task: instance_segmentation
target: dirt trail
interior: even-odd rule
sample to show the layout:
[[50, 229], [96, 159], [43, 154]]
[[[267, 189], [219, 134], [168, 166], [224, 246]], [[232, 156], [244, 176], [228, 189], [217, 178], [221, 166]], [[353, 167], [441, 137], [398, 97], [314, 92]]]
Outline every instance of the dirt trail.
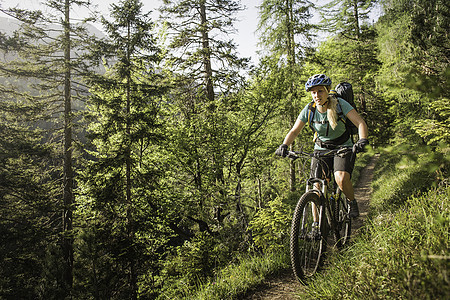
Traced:
[[[278, 300], [276, 299], [291, 300], [298, 299], [296, 293], [301, 286], [301, 285], [292, 274], [291, 270], [287, 270], [278, 276], [278, 277], [270, 279], [267, 283], [254, 293], [246, 298], [244, 300]], [[355, 197], [358, 201], [360, 216], [358, 219], [352, 221], [352, 235], [356, 233], [359, 228], [363, 225], [365, 219], [367, 218], [370, 198], [371, 189], [370, 184], [372, 180], [374, 168], [379, 155], [374, 155], [369, 163], [361, 172], [359, 181], [355, 186]]]

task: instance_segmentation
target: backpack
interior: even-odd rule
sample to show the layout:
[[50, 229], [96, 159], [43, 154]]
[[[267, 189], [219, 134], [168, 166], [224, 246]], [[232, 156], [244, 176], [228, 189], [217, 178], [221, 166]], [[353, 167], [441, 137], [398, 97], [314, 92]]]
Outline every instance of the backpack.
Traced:
[[[317, 134], [312, 126], [314, 115], [316, 109], [314, 101], [311, 102], [308, 107], [308, 124], [311, 129], [315, 134], [314, 138], [315, 142], [319, 144], [319, 146], [326, 148], [341, 144], [346, 141], [351, 136], [353, 142], [353, 135], [358, 133], [358, 128], [349, 120], [344, 116], [340, 103], [338, 99], [336, 108], [339, 120], [341, 120], [346, 125], [346, 130], [344, 134], [336, 139], [328, 142], [329, 146], [322, 142], [317, 138]], [[352, 87], [351, 83], [343, 82], [336, 86], [335, 90], [331, 90], [330, 94], [334, 95], [339, 98], [341, 98], [348, 102], [356, 110], [356, 105], [354, 101], [354, 96]]]
[[[357, 110], [356, 103], [355, 105], [354, 99], [354, 95], [353, 91], [352, 86], [349, 82], [343, 82], [338, 84], [335, 88], [335, 90], [331, 90], [329, 94], [334, 94], [335, 96], [343, 99], [347, 102], [356, 110]], [[356, 134], [358, 134], [358, 129], [353, 123], [343, 116], [342, 110], [338, 101], [337, 111], [338, 113], [339, 118], [343, 121], [347, 128], [350, 132], [351, 135]]]

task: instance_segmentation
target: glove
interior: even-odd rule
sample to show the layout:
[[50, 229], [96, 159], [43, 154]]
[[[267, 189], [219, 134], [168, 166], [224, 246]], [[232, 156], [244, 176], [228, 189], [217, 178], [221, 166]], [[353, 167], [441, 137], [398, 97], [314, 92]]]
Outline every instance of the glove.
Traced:
[[286, 157], [288, 153], [288, 146], [285, 144], [281, 144], [283, 145], [280, 145], [278, 149], [275, 152], [275, 154], [283, 157]]
[[362, 138], [363, 139], [359, 139], [357, 143], [353, 146], [357, 153], [358, 152], [364, 152], [365, 150], [365, 146], [369, 144], [369, 143], [368, 139]]

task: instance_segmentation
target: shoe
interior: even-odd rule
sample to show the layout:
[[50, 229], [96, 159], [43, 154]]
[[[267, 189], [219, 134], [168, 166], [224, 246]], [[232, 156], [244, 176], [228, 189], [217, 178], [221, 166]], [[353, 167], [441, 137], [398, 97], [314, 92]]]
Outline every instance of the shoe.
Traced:
[[359, 216], [359, 211], [358, 204], [355, 198], [354, 200], [353, 200], [349, 202], [350, 208], [349, 216], [352, 218], [358, 218]]

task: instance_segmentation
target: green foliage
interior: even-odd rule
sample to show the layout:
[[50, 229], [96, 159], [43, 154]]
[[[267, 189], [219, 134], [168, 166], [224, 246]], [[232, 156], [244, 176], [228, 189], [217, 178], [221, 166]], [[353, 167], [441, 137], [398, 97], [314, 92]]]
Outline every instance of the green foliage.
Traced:
[[402, 140], [435, 145], [440, 142], [448, 143], [448, 114], [446, 106], [441, 105], [449, 98], [446, 86], [449, 78], [448, 52], [443, 45], [448, 43], [448, 35], [443, 34], [443, 27], [450, 22], [447, 5], [438, 0], [430, 1], [417, 0], [413, 1], [384, 1], [385, 15], [381, 17], [377, 25], [378, 37], [379, 59], [383, 64], [378, 75], [377, 80], [389, 102], [390, 112], [395, 118], [391, 125], [393, 137], [400, 135]]
[[5, 298], [29, 298], [63, 296], [62, 286], [57, 284], [62, 274], [62, 254], [59, 250], [60, 224], [59, 215], [54, 213], [62, 209], [58, 200], [60, 195], [58, 182], [49, 162], [55, 156], [48, 147], [39, 144], [39, 135], [35, 136], [37, 132], [29, 131], [25, 128], [16, 127], [14, 123], [5, 124], [0, 121], [0, 184], [0, 279], [0, 294]]
[[0, 243], [0, 278], [0, 294], [7, 298], [38, 298], [40, 294], [49, 295], [62, 295], [62, 286], [56, 284], [61, 276], [61, 253], [57, 251], [60, 233], [60, 222], [59, 215], [54, 213], [61, 210], [59, 176], [59, 169], [52, 164], [58, 155], [52, 150], [52, 146], [41, 142], [43, 131], [31, 125], [35, 116], [43, 108], [26, 98], [13, 98], [2, 88], [0, 94], [2, 100], [0, 104]]
[[255, 245], [260, 248], [265, 252], [275, 252], [280, 251], [288, 245], [290, 225], [293, 210], [292, 205], [290, 205], [284, 201], [279, 197], [278, 197], [268, 203], [266, 207], [260, 208], [252, 219], [249, 224], [249, 228], [252, 232], [252, 235]]
[[311, 30], [315, 27], [310, 21], [312, 16], [311, 11], [313, 5], [310, 1], [287, 0], [264, 0], [259, 7], [259, 16], [258, 31], [261, 33], [260, 38], [260, 44], [269, 51], [271, 57], [276, 57], [290, 66], [303, 60], [312, 50], [308, 45], [312, 38]]
[[273, 253], [267, 253], [262, 256], [255, 256], [238, 258], [236, 263], [232, 264], [221, 270], [217, 275], [215, 279], [204, 284], [197, 290], [186, 293], [186, 299], [202, 299], [206, 300], [221, 299], [242, 299], [248, 292], [262, 284], [267, 278], [278, 275], [281, 270], [285, 270], [289, 265], [289, 258], [286, 250]]
[[413, 128], [429, 145], [435, 145], [439, 143], [444, 143], [448, 145], [450, 144], [450, 107], [447, 105], [442, 105], [442, 103], [448, 103], [449, 99], [444, 98], [439, 101], [434, 102], [430, 103], [428, 115], [433, 118], [429, 118], [417, 120]]
[[375, 190], [372, 197], [371, 205], [378, 211], [387, 208], [397, 207], [403, 204], [410, 195], [418, 194], [427, 190], [432, 186], [436, 186], [443, 178], [449, 169], [450, 163], [450, 159], [448, 155], [437, 151], [430, 151], [430, 147], [418, 148], [412, 149], [408, 147], [398, 147], [394, 148], [387, 148], [381, 157], [376, 171], [374, 177], [373, 186]]
[[218, 233], [212, 233], [204, 231], [196, 232], [189, 240], [185, 240], [182, 245], [175, 247], [166, 253], [169, 256], [162, 262], [163, 266], [159, 275], [155, 277], [160, 288], [160, 299], [170, 298], [175, 299], [190, 294], [204, 283], [212, 280], [228, 265], [239, 258], [241, 254], [248, 252], [248, 244], [242, 240], [242, 233], [240, 228], [240, 222], [236, 221], [235, 224], [224, 223], [224, 228]]
[[[64, 298], [70, 294], [72, 279], [71, 256], [72, 222], [71, 215], [73, 207], [69, 201], [60, 201], [73, 198], [72, 181], [72, 149], [71, 145], [72, 141], [72, 119], [75, 114], [71, 108], [71, 96], [75, 99], [85, 90], [78, 85], [69, 83], [75, 78], [80, 79], [80, 74], [87, 71], [86, 65], [74, 58], [70, 61], [70, 51], [64, 52], [70, 44], [75, 51], [85, 44], [87, 36], [85, 30], [71, 22], [69, 15], [74, 7], [86, 5], [84, 1], [71, 1], [64, 4], [48, 1], [45, 12], [16, 8], [2, 11], [16, 19], [10, 23], [17, 25], [17, 30], [8, 39], [3, 33], [0, 43], [2, 58], [1, 62], [0, 113], [0, 177], [1, 225], [2, 247], [0, 256], [2, 260], [0, 294], [6, 298]], [[62, 144], [66, 145], [66, 151], [62, 152]], [[65, 126], [64, 135], [61, 129]]]
[[361, 27], [367, 24], [371, 10], [377, 1], [375, 0], [333, 0], [322, 6], [320, 11], [322, 16], [322, 22], [325, 29], [348, 37], [357, 37], [361, 32]]
[[160, 8], [162, 18], [165, 22], [166, 30], [172, 34], [172, 38], [167, 41], [169, 50], [166, 60], [174, 70], [188, 81], [183, 82], [191, 88], [190, 94], [201, 93], [211, 100], [214, 96], [212, 92], [219, 94], [237, 91], [243, 80], [241, 71], [247, 67], [249, 58], [239, 58], [236, 44], [227, 34], [235, 32], [234, 24], [236, 20], [236, 14], [243, 9], [239, 1], [229, 0], [214, 1], [210, 0], [181, 1], [165, 0]]
[[447, 273], [448, 267], [450, 239], [448, 234], [450, 227], [450, 216], [448, 199], [450, 195], [449, 186], [432, 190], [419, 196], [408, 198], [400, 210], [390, 213], [383, 213], [373, 218], [363, 235], [359, 237], [355, 244], [341, 255], [334, 258], [327, 273], [322, 273], [308, 287], [306, 291], [302, 296], [306, 299], [347, 299], [351, 298], [360, 299], [378, 298], [407, 299], [446, 299], [450, 294]]
[[213, 273], [218, 264], [221, 265], [220, 260], [224, 254], [224, 250], [217, 246], [217, 244], [212, 236], [205, 232], [197, 232], [190, 241], [185, 241], [183, 245], [177, 248], [175, 253], [168, 258], [165, 262], [160, 279], [163, 287], [162, 293], [164, 297], [177, 298], [181, 295], [194, 288], [197, 283], [207, 280]]
[[164, 215], [167, 210], [167, 199], [159, 186], [159, 180], [164, 170], [157, 165], [162, 161], [156, 157], [160, 148], [155, 143], [164, 136], [161, 132], [160, 101], [168, 85], [161, 79], [165, 72], [155, 72], [156, 66], [159, 62], [159, 50], [156, 46], [152, 33], [153, 24], [148, 15], [142, 13], [142, 2], [135, 0], [126, 0], [112, 6], [113, 22], [103, 20], [109, 38], [102, 41], [104, 60], [112, 64], [103, 75], [91, 78], [91, 95], [86, 116], [89, 121], [89, 132], [93, 149], [87, 153], [93, 158], [86, 162], [81, 177], [79, 207], [77, 218], [81, 224], [77, 244], [78, 248], [77, 259], [80, 263], [77, 270], [77, 284], [89, 295], [94, 295], [98, 298], [135, 298], [139, 295], [144, 297], [154, 297], [155, 290], [153, 278], [158, 271], [161, 250], [168, 241], [171, 232], [168, 228]]

